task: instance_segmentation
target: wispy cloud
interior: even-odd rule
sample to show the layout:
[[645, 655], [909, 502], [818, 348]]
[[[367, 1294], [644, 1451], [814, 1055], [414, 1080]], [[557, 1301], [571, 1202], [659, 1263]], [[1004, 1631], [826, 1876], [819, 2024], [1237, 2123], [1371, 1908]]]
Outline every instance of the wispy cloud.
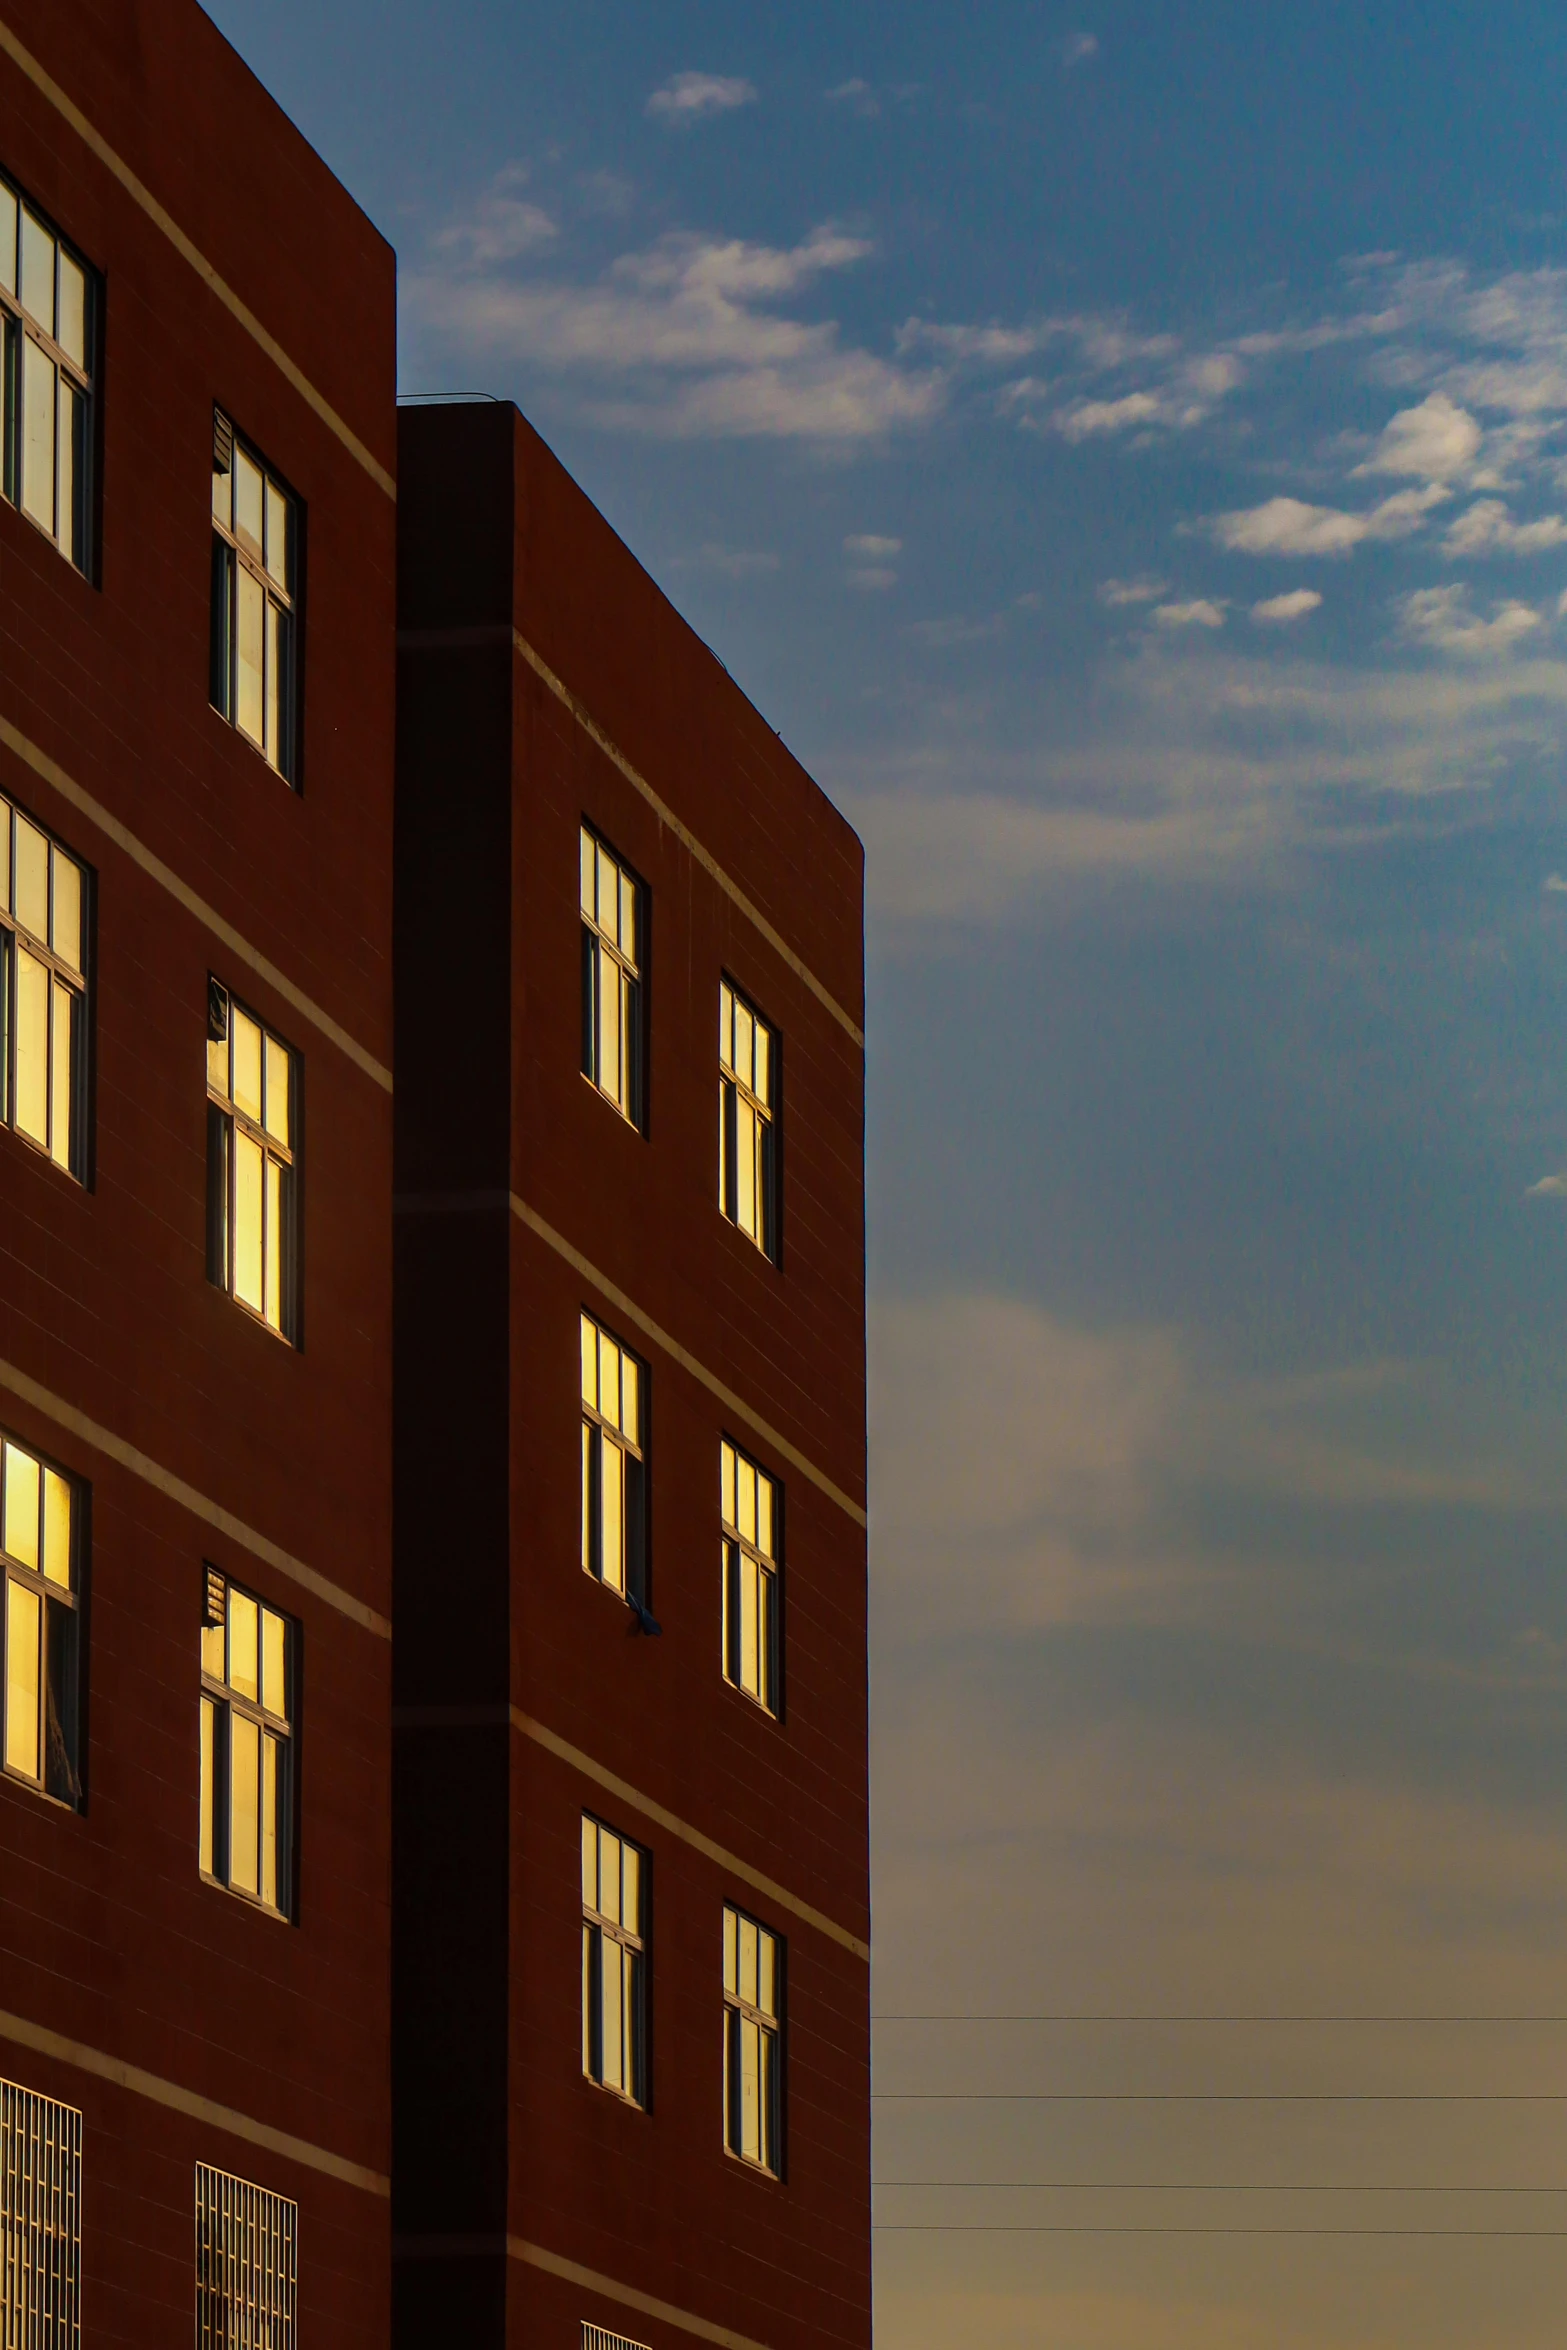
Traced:
[[1451, 495], [1444, 485], [1434, 483], [1421, 490], [1396, 492], [1368, 511], [1356, 512], [1309, 503], [1283, 494], [1256, 506], [1214, 516], [1210, 528], [1219, 545], [1227, 550], [1257, 556], [1337, 557], [1349, 554], [1365, 541], [1404, 538], [1419, 529], [1431, 508]]
[[1061, 43], [1059, 52], [1063, 68], [1070, 70], [1086, 64], [1099, 54], [1100, 44], [1097, 36], [1089, 31], [1077, 30], [1065, 37]]
[[520, 195], [530, 176], [526, 166], [512, 164], [498, 173], [466, 219], [449, 225], [434, 237], [436, 248], [452, 254], [468, 267], [485, 268], [513, 260], [555, 240], [559, 227], [550, 212]]
[[1151, 576], [1129, 579], [1110, 578], [1100, 583], [1097, 593], [1101, 602], [1113, 609], [1156, 602], [1167, 594], [1168, 581]]
[[836, 322], [789, 317], [783, 306], [811, 292], [823, 278], [863, 262], [873, 250], [869, 240], [828, 223], [791, 248], [674, 231], [641, 250], [623, 254], [589, 283], [517, 273], [473, 258], [473, 267], [412, 273], [405, 287], [407, 306], [417, 327], [477, 354], [555, 372], [580, 372], [595, 381], [590, 411], [599, 421], [666, 436], [776, 437], [853, 444], [931, 422], [944, 406], [948, 386], [941, 369], [914, 366], [843, 342]]
[[1559, 514], [1548, 514], [1526, 523], [1516, 523], [1502, 499], [1481, 499], [1454, 520], [1443, 537], [1444, 550], [1453, 558], [1499, 553], [1527, 555], [1551, 550], [1567, 542], [1567, 521]]
[[1194, 627], [1212, 631], [1222, 628], [1226, 620], [1226, 608], [1222, 601], [1199, 598], [1181, 602], [1162, 603], [1154, 607], [1153, 619], [1160, 628], [1176, 630]]
[[672, 127], [688, 128], [705, 119], [736, 110], [756, 101], [758, 94], [754, 84], [743, 78], [689, 70], [677, 73], [647, 98], [646, 113]]
[[1483, 617], [1471, 607], [1467, 588], [1459, 585], [1414, 591], [1401, 601], [1400, 628], [1409, 641], [1443, 652], [1481, 659], [1508, 655], [1542, 626], [1542, 615], [1531, 606], [1515, 600], [1496, 604], [1489, 617]]
[[1316, 590], [1300, 588], [1254, 603], [1251, 608], [1252, 620], [1265, 624], [1289, 624], [1305, 617], [1322, 606], [1323, 596]]
[[889, 589], [898, 583], [899, 574], [895, 566], [904, 544], [899, 537], [876, 534], [851, 534], [844, 539], [844, 551], [850, 560], [846, 575], [847, 584], [858, 590], [875, 592]]

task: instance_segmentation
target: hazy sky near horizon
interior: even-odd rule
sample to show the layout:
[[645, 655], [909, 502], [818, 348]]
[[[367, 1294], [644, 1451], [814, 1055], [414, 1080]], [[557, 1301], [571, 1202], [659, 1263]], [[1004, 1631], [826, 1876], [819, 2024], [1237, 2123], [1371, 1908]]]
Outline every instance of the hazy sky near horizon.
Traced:
[[[1562, 1441], [1567, 1253], [1567, 202], [1561, 122], [1567, 19], [1560, 6], [1192, 0], [883, 9], [589, 0], [549, 13], [488, 0], [216, 0], [211, 11], [400, 251], [404, 388], [511, 394], [867, 840], [870, 902], [877, 2006], [880, 2011], [1493, 2017], [1567, 2014], [1567, 1476]], [[883, 2232], [878, 2251], [880, 2350], [1555, 2350], [1567, 2273], [1567, 2025], [880, 2025], [878, 2090], [1082, 2091], [1085, 2102], [879, 2105], [881, 2179], [1139, 2183], [1139, 2187], [884, 2188], [881, 2222], [1354, 2234]], [[1108, 2102], [1100, 2093], [1258, 2091], [1383, 2102]]]

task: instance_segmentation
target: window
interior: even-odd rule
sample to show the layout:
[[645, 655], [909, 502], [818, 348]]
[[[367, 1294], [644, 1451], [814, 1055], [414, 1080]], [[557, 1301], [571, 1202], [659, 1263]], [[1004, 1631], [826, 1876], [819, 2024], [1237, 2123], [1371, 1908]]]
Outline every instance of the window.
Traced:
[[207, 1072], [209, 1139], [208, 1228], [209, 1277], [285, 1339], [298, 1342], [297, 1191], [298, 1060], [294, 1052], [214, 981], [209, 981]]
[[782, 1488], [725, 1438], [720, 1446], [723, 1577], [723, 1666], [725, 1677], [773, 1715], [779, 1711], [779, 1565]]
[[582, 2321], [581, 2334], [581, 2350], [648, 2350], [648, 2347], [587, 2321]]
[[92, 273], [6, 180], [0, 178], [0, 335], [3, 339], [3, 419], [3, 494], [43, 531], [78, 570], [88, 572], [93, 446], [92, 412], [96, 287]]
[[720, 1204], [723, 1214], [775, 1261], [778, 1254], [778, 1162], [776, 1118], [778, 1055], [776, 1034], [725, 980], [720, 986]]
[[0, 1470], [0, 1540], [4, 1577], [4, 1769], [64, 1803], [77, 1806], [81, 1793], [78, 1764], [78, 1657], [82, 1496], [75, 1482], [8, 1437]]
[[197, 2350], [296, 2350], [298, 2205], [292, 2201], [204, 2164], [196, 2167], [196, 2214]]
[[200, 1785], [199, 1862], [202, 1875], [285, 1916], [290, 1910], [293, 1797], [293, 1697], [297, 1632], [290, 1620], [208, 1568], [201, 1644]]
[[285, 780], [294, 781], [296, 765], [298, 511], [296, 503], [265, 463], [237, 438], [230, 420], [219, 410], [214, 418], [211, 673], [211, 703], [257, 747]]
[[780, 2170], [781, 2104], [781, 2032], [783, 1944], [781, 1939], [737, 1909], [726, 1905], [723, 1916], [725, 2141], [730, 2153], [777, 2176]]
[[645, 2104], [646, 1900], [647, 1860], [641, 1849], [585, 1814], [582, 1820], [583, 1981], [583, 2070], [589, 2079], [639, 2105]]
[[582, 1563], [584, 1571], [628, 1599], [642, 1602], [646, 1599], [645, 1458], [646, 1371], [636, 1358], [584, 1312], [581, 1317], [582, 1455]]
[[85, 1165], [84, 1089], [87, 890], [86, 871], [19, 810], [0, 800], [0, 1118], [79, 1180]]
[[80, 2350], [81, 2112], [6, 2081], [0, 2081], [0, 2342], [17, 2350]]
[[642, 1126], [642, 891], [634, 877], [585, 826], [580, 834], [580, 872], [582, 939], [583, 1072], [633, 1126]]

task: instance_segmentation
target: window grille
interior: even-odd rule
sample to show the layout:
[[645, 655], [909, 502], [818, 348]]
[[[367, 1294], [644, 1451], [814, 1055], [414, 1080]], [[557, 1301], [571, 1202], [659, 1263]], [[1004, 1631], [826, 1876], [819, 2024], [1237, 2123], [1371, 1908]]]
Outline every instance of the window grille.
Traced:
[[93, 440], [92, 411], [97, 284], [92, 273], [7, 179], [0, 178], [0, 458], [0, 488], [80, 572], [89, 571]]
[[24, 814], [0, 799], [0, 1119], [68, 1172], [81, 1178], [85, 1157], [84, 1084], [87, 898], [85, 869]]
[[636, 1358], [586, 1313], [581, 1316], [582, 1469], [582, 1563], [584, 1571], [628, 1599], [645, 1602], [645, 1457], [646, 1371]]
[[208, 1215], [208, 1277], [285, 1339], [298, 1342], [297, 1218], [299, 1072], [297, 1054], [209, 978], [207, 1073], [209, 1140]]
[[721, 1440], [721, 1509], [723, 1572], [723, 1667], [726, 1678], [773, 1715], [779, 1711], [779, 1573], [782, 1489], [777, 1482], [726, 1439]]
[[641, 1849], [585, 1814], [582, 1822], [583, 1985], [583, 2070], [590, 2079], [637, 2104], [645, 2104], [645, 1918], [647, 1859]]
[[778, 1257], [779, 1194], [777, 1133], [778, 1045], [776, 1033], [725, 980], [720, 987], [720, 1201], [722, 1213], [772, 1260]]
[[583, 1073], [633, 1126], [642, 1126], [642, 890], [632, 873], [584, 826], [580, 835], [580, 899], [582, 918]]
[[6, 1772], [75, 1807], [81, 1796], [78, 1762], [78, 1659], [82, 1496], [75, 1482], [11, 1439], [0, 1442], [0, 1579], [4, 1593], [3, 1764]]
[[777, 2176], [780, 2170], [782, 2102], [781, 2045], [784, 1946], [781, 1939], [739, 1910], [726, 1905], [723, 1920], [725, 2138], [730, 2153]]
[[201, 1646], [199, 1863], [202, 1874], [286, 1916], [290, 1909], [293, 1800], [292, 1781], [296, 1628], [291, 1621], [209, 1568]]
[[197, 2350], [296, 2350], [297, 2256], [298, 2206], [293, 2202], [207, 2165], [196, 2166], [196, 2216]]
[[587, 2321], [582, 2321], [581, 2350], [648, 2350], [648, 2346], [633, 2341]]
[[81, 2112], [11, 2083], [0, 2081], [0, 2324], [5, 2350], [80, 2350], [80, 2300]]
[[214, 417], [211, 669], [211, 699], [214, 707], [254, 744], [284, 780], [293, 782], [296, 764], [297, 588], [299, 526], [296, 502], [269, 468], [238, 436], [221, 410]]

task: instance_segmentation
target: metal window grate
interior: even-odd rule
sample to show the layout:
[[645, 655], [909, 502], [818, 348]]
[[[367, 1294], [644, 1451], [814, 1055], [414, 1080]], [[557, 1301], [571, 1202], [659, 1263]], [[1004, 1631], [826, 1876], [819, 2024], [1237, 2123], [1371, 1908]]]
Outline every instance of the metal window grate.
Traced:
[[206, 2165], [196, 2166], [197, 2350], [296, 2350], [298, 2204]]
[[0, 2082], [0, 2328], [5, 2350], [80, 2350], [80, 2295], [81, 2112], [8, 2082]]
[[640, 2344], [583, 2320], [581, 2350], [648, 2350], [648, 2346]]

